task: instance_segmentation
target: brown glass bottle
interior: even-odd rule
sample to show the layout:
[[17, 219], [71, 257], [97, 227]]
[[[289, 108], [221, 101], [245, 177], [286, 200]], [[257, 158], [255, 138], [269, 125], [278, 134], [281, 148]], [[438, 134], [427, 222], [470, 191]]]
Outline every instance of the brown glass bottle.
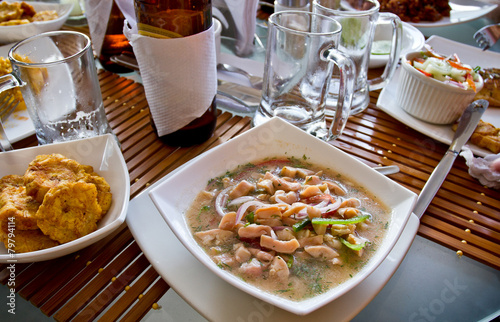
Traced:
[[102, 46], [101, 53], [99, 57], [99, 60], [104, 69], [116, 73], [126, 73], [134, 71], [117, 63], [110, 60], [112, 56], [124, 55], [133, 56], [133, 49], [125, 35], [123, 33], [123, 29], [124, 17], [121, 11], [116, 4], [115, 1], [112, 1], [112, 7], [107, 27]]
[[[140, 34], [161, 38], [168, 38], [183, 37], [202, 32], [210, 28], [212, 23], [212, 11], [211, 0], [135, 0], [135, 9], [137, 17], [138, 27]], [[202, 143], [210, 138], [214, 131], [217, 119], [216, 101], [215, 97], [202, 116], [192, 121], [184, 127], [172, 133], [159, 137], [162, 141], [169, 145], [176, 146], [189, 146]], [[151, 119], [153, 128], [155, 128], [153, 119]]]

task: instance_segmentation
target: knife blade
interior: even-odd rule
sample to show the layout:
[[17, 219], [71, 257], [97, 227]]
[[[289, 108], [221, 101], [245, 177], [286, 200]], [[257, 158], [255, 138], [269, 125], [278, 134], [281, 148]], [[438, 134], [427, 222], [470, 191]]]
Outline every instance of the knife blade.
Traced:
[[448, 150], [431, 174], [418, 197], [413, 213], [419, 217], [420, 219], [444, 181], [450, 170], [457, 156], [460, 152], [464, 144], [467, 142], [477, 126], [484, 112], [487, 108], [489, 104], [487, 100], [476, 100], [468, 106], [460, 118], [458, 126]]

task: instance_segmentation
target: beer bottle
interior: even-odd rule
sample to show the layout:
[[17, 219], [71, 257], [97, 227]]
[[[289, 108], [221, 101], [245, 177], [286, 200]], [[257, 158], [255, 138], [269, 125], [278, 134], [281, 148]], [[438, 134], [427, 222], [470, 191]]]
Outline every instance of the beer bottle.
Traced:
[[[212, 11], [211, 0], [135, 0], [135, 9], [137, 18], [138, 34], [160, 38], [170, 38], [185, 37], [202, 32], [210, 28], [212, 23]], [[213, 133], [217, 120], [215, 94], [210, 106], [206, 107], [205, 113], [200, 117], [193, 120], [187, 125], [180, 129], [172, 133], [159, 137], [163, 142], [169, 145], [176, 146], [189, 146], [201, 143], [209, 139]], [[151, 118], [153, 128], [155, 128], [154, 122]]]
[[125, 35], [123, 33], [124, 16], [114, 0], [112, 1], [112, 7], [110, 15], [99, 58], [99, 60], [104, 69], [116, 73], [125, 73], [132, 72], [132, 70], [110, 60], [112, 56], [124, 54], [123, 55], [133, 56], [133, 49]]

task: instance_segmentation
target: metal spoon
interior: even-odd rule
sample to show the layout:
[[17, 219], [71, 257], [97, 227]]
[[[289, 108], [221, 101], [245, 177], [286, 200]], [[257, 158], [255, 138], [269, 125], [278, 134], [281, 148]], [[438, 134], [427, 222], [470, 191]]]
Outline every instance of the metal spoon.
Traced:
[[244, 76], [249, 80], [252, 87], [259, 90], [262, 90], [262, 81], [263, 81], [261, 77], [252, 75], [247, 72], [244, 70], [234, 66], [228, 64], [220, 63], [217, 65], [217, 69], [223, 71], [227, 72], [231, 72], [240, 74]]
[[390, 165], [392, 166], [388, 166], [374, 167], [373, 169], [384, 175], [389, 175], [397, 173], [400, 171], [399, 167], [395, 165]]

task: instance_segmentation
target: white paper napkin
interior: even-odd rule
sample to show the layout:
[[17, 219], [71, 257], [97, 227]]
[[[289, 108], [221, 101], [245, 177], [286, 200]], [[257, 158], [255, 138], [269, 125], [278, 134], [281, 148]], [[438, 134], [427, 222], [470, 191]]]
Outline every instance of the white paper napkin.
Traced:
[[225, 0], [229, 10], [236, 24], [236, 45], [235, 43], [236, 54], [240, 56], [246, 56], [251, 54], [253, 50], [253, 44], [256, 25], [256, 13], [258, 6], [258, 0], [244, 0], [242, 5], [241, 0]]
[[94, 51], [97, 56], [100, 56], [102, 46], [108, 23], [113, 1], [91, 0], [85, 0], [85, 6], [86, 10], [85, 15], [86, 16], [93, 45]]
[[490, 188], [500, 189], [500, 171], [498, 168], [498, 163], [500, 159], [500, 154], [494, 154], [488, 155], [483, 158], [479, 157], [475, 158], [469, 147], [464, 146], [460, 154], [466, 161], [466, 163], [469, 168], [468, 173], [473, 177], [479, 180], [480, 183]]
[[217, 92], [216, 54], [214, 34], [214, 26], [203, 32], [188, 37], [168, 39], [160, 39], [139, 35], [137, 31], [135, 17], [126, 14], [127, 19], [124, 25], [124, 33], [132, 45], [139, 67], [149, 107], [159, 136], [171, 133], [185, 126], [195, 119], [203, 115], [212, 102]]
[[[235, 35], [236, 39], [235, 50], [236, 55], [241, 56], [249, 56], [253, 51], [253, 45], [256, 26], [256, 15], [259, 3], [259, 0], [213, 0], [213, 7], [227, 8], [234, 22]], [[224, 23], [223, 17], [217, 17]], [[218, 10], [214, 12], [216, 14], [221, 11]]]

